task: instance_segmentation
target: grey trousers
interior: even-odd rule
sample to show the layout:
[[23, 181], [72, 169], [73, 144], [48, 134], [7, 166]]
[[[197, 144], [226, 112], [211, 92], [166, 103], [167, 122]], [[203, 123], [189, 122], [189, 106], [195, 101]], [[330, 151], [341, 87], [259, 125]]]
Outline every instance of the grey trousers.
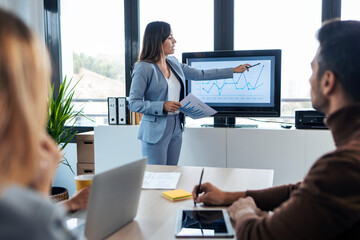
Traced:
[[182, 141], [182, 132], [181, 127], [180, 118], [178, 114], [174, 115], [167, 115], [167, 122], [165, 130], [163, 135], [159, 142], [152, 144], [142, 141], [142, 152], [143, 156], [148, 158], [148, 164], [167, 165], [176, 165], [178, 164], [181, 147]]

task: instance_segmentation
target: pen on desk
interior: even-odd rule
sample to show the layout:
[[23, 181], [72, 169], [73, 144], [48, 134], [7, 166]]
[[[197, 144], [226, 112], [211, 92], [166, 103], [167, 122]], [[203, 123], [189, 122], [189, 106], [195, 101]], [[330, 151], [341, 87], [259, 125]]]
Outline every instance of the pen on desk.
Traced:
[[[196, 191], [196, 198], [197, 198], [200, 192], [200, 188], [202, 180], [204, 169], [203, 167], [201, 174], [199, 183], [198, 187]], [[196, 208], [196, 203], [194, 200], [194, 205]]]
[[256, 64], [249, 66], [247, 66], [248, 69], [258, 65], [260, 65], [260, 63], [256, 63]]

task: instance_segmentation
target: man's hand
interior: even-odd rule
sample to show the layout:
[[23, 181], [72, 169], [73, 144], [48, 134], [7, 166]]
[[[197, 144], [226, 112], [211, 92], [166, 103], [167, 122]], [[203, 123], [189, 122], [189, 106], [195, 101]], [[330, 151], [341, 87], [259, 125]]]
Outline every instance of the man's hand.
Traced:
[[194, 202], [199, 203], [203, 203], [206, 205], [227, 205], [231, 204], [229, 196], [228, 197], [229, 193], [222, 191], [210, 183], [203, 183], [205, 184], [201, 184], [200, 189], [199, 195], [197, 198], [196, 193], [198, 186], [198, 185], [195, 186], [192, 192]]
[[166, 101], [164, 104], [163, 109], [168, 112], [173, 112], [177, 111], [180, 107], [182, 107], [180, 102], [170, 101]]
[[67, 200], [63, 202], [62, 202], [65, 206], [68, 212], [73, 211], [75, 211], [87, 208], [90, 191], [90, 188], [92, 187], [86, 187], [75, 193], [74, 196]]
[[228, 209], [229, 214], [232, 219], [237, 222], [242, 221], [249, 218], [250, 217], [257, 217], [262, 215], [262, 213], [260, 209], [258, 209], [255, 203], [253, 198], [249, 197], [245, 197], [247, 198], [242, 198], [233, 203]]

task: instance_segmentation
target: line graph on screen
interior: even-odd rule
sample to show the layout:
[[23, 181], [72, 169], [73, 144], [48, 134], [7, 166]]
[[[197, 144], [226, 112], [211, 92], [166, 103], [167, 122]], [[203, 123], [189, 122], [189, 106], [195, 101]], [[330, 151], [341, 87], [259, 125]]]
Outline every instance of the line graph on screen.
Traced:
[[204, 93], [210, 94], [211, 91], [217, 92], [219, 96], [221, 96], [223, 89], [227, 87], [231, 88], [235, 91], [239, 90], [239, 91], [243, 90], [254, 91], [260, 87], [265, 83], [263, 82], [259, 82], [262, 73], [265, 66], [263, 64], [262, 66], [257, 77], [255, 82], [253, 81], [248, 80], [246, 76], [246, 72], [238, 74], [234, 74], [234, 76], [232, 79], [212, 80], [206, 82], [202, 82], [201, 85], [202, 90], [206, 92]]
[[253, 61], [243, 61], [221, 62], [214, 61], [210, 63], [198, 62], [193, 63], [193, 66], [201, 69], [222, 68], [235, 67], [246, 63], [253, 65], [260, 62], [260, 64], [249, 69], [249, 70], [242, 73], [234, 73], [232, 78], [214, 80], [196, 81], [191, 81], [191, 89], [192, 93], [204, 102], [215, 102], [232, 103], [236, 102], [241, 103], [247, 103], [270, 102], [271, 73], [271, 60], [255, 60]]

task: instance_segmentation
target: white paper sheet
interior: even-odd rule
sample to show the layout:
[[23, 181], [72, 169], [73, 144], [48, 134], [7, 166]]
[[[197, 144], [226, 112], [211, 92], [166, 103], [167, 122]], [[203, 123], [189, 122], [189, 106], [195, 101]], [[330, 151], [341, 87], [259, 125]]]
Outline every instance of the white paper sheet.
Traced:
[[179, 180], [181, 173], [179, 172], [151, 172], [145, 171], [142, 187], [142, 189], [175, 189]]
[[218, 112], [214, 110], [214, 109], [210, 107], [195, 96], [194, 95], [190, 93], [180, 102], [183, 106], [178, 110], [180, 111], [186, 115], [194, 119], [197, 119], [211, 116]]

